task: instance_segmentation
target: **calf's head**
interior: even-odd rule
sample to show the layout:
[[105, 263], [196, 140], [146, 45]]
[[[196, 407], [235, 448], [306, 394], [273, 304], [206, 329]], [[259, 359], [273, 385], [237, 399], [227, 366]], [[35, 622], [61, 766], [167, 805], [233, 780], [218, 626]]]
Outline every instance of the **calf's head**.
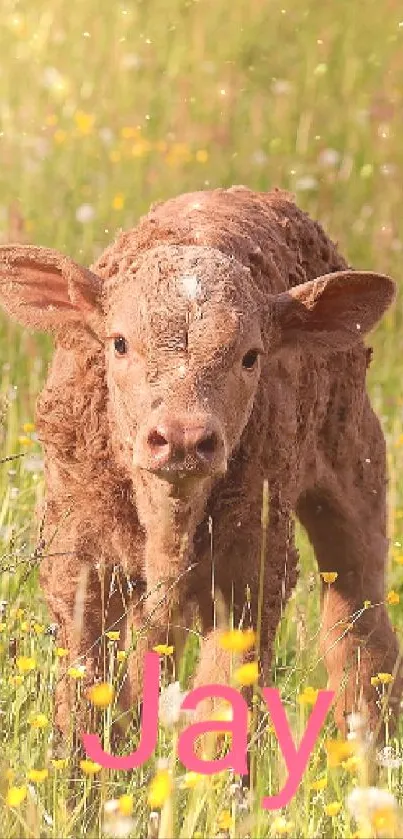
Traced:
[[68, 330], [73, 335], [84, 329], [94, 342], [104, 345], [111, 425], [119, 455], [132, 479], [156, 480], [185, 495], [224, 473], [252, 413], [264, 367], [269, 372], [269, 360], [283, 345], [314, 343], [332, 351], [349, 348], [376, 324], [394, 297], [394, 283], [384, 275], [347, 270], [319, 278], [277, 295], [262, 294], [248, 269], [218, 251], [204, 246], [160, 246], [140, 256], [138, 262], [126, 260], [125, 269], [102, 281], [96, 274], [53, 250], [28, 246], [7, 246], [0, 249], [0, 302], [9, 314], [27, 327], [51, 331], [60, 336]]

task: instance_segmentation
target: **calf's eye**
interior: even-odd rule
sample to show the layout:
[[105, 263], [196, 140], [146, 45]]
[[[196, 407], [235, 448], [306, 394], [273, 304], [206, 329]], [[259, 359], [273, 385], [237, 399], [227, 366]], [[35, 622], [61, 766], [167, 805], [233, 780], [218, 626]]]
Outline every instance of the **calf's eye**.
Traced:
[[124, 356], [128, 352], [128, 347], [126, 339], [122, 336], [117, 336], [113, 338], [114, 344], [115, 354], [118, 356]]
[[257, 363], [258, 358], [259, 354], [258, 350], [252, 349], [247, 352], [244, 356], [242, 360], [242, 365], [245, 370], [249, 371], [253, 370]]

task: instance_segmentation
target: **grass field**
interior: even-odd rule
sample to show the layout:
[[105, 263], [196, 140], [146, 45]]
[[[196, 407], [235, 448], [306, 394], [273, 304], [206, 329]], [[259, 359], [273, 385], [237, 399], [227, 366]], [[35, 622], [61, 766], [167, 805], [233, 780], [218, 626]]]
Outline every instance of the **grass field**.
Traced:
[[[151, 202], [185, 191], [240, 183], [264, 190], [276, 184], [296, 192], [299, 203], [321, 221], [354, 266], [382, 271], [401, 281], [403, 251], [403, 8], [396, 0], [325, 3], [314, 0], [140, 0], [69, 3], [65, 0], [3, 0], [0, 28], [0, 216], [3, 241], [19, 240], [57, 247], [88, 265], [120, 228], [132, 227]], [[324, 741], [337, 737], [330, 718], [295, 799], [283, 813], [268, 813], [260, 809], [261, 794], [275, 794], [286, 775], [272, 730], [266, 723], [257, 749], [258, 781], [249, 798], [226, 773], [205, 779], [189, 777], [175, 761], [176, 728], [161, 729], [157, 757], [136, 772], [126, 774], [74, 766], [69, 742], [55, 764], [52, 749], [53, 690], [60, 662], [37, 584], [34, 507], [43, 492], [41, 450], [34, 431], [34, 407], [52, 349], [49, 338], [28, 333], [0, 317], [0, 458], [22, 453], [24, 458], [0, 463], [0, 554], [2, 613], [0, 617], [0, 837], [93, 837], [110, 836], [240, 837], [293, 836], [304, 837], [403, 836], [398, 817], [380, 798], [373, 818], [356, 824], [345, 803], [349, 791], [365, 784], [366, 761], [344, 756], [334, 768], [327, 765]], [[403, 310], [401, 297], [371, 340], [376, 352], [368, 376], [373, 403], [382, 420], [389, 451], [390, 567], [391, 619], [402, 633], [403, 571]], [[297, 700], [306, 687], [327, 686], [317, 647], [319, 582], [316, 566], [304, 535], [299, 533], [302, 574], [278, 634], [274, 675], [298, 740], [311, 708]], [[403, 798], [403, 745], [398, 736], [376, 778], [377, 788], [390, 790], [401, 805]], [[174, 778], [174, 792], [168, 795], [157, 761], [166, 757]], [[119, 640], [110, 641], [111, 668], [118, 656]], [[157, 771], [155, 799], [149, 800], [149, 783]], [[104, 726], [109, 727], [112, 708], [104, 712]], [[136, 742], [135, 730], [126, 745], [128, 752]]]

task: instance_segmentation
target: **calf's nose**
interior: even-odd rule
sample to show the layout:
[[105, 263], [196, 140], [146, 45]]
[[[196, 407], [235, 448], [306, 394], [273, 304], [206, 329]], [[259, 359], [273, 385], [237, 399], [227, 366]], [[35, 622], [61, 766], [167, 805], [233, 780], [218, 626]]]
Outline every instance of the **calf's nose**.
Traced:
[[181, 467], [185, 470], [211, 467], [223, 451], [224, 443], [218, 426], [212, 418], [180, 420], [171, 418], [165, 418], [150, 428], [146, 436], [147, 458], [151, 469], [157, 469], [171, 467]]

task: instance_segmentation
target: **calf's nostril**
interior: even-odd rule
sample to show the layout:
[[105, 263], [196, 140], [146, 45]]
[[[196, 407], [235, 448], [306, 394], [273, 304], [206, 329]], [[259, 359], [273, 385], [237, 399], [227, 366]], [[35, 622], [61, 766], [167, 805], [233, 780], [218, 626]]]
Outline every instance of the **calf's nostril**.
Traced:
[[214, 454], [216, 450], [218, 441], [216, 433], [212, 433], [202, 438], [196, 445], [196, 452], [203, 457], [207, 457]]
[[152, 450], [158, 450], [163, 448], [169, 445], [169, 441], [166, 438], [161, 432], [156, 429], [150, 432], [147, 439], [148, 445]]

